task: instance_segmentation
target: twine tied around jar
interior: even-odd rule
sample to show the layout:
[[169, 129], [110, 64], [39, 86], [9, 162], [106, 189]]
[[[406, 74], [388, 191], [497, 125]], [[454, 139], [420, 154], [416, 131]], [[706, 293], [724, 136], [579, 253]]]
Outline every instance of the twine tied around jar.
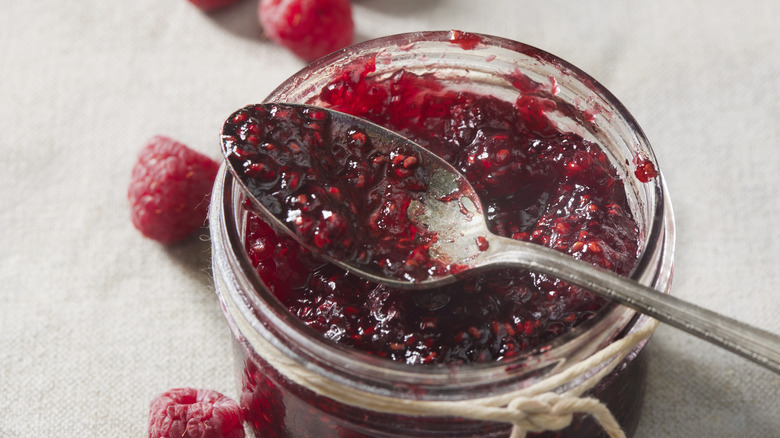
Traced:
[[[658, 325], [658, 321], [650, 318], [643, 325], [588, 357], [570, 366], [561, 372], [541, 380], [525, 388], [498, 395], [474, 399], [455, 401], [433, 401], [401, 399], [375, 394], [342, 384], [307, 369], [263, 337], [244, 317], [231, 300], [226, 300], [224, 304], [231, 314], [237, 317], [234, 321], [238, 329], [254, 348], [262, 352], [262, 358], [288, 380], [312, 391], [316, 394], [346, 405], [379, 413], [412, 416], [460, 417], [466, 419], [507, 423], [512, 425], [510, 438], [525, 438], [528, 432], [558, 431], [571, 425], [574, 414], [589, 414], [611, 438], [625, 438], [625, 433], [605, 404], [593, 397], [582, 397], [584, 393], [593, 387], [620, 364], [637, 345], [650, 337]], [[560, 394], [554, 390], [563, 387], [571, 387]]]

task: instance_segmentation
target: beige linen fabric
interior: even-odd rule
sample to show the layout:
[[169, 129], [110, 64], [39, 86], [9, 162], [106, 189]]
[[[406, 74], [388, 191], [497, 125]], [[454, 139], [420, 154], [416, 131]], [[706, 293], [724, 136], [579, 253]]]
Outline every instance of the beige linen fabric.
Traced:
[[[229, 335], [211, 285], [208, 241], [197, 237], [168, 249], [141, 237], [130, 224], [125, 192], [135, 155], [146, 139], [157, 134], [169, 135], [217, 158], [217, 136], [222, 120], [238, 107], [261, 100], [281, 81], [304, 65], [291, 54], [260, 39], [253, 0], [208, 16], [184, 0], [139, 0], [128, 2], [39, 0], [32, 2], [7, 2], [0, 9], [0, 371], [0, 437], [145, 436], [149, 400], [158, 393], [175, 386], [208, 387], [237, 397]], [[780, 214], [780, 3], [776, 1], [581, 1], [355, 0], [356, 37], [361, 40], [407, 31], [455, 28], [493, 34], [529, 43], [565, 58], [604, 83], [634, 114], [656, 151], [672, 195], [679, 229], [674, 294], [726, 314], [780, 332], [779, 218]], [[780, 436], [780, 383], [777, 376], [668, 327], [661, 327], [650, 344], [651, 363], [646, 402], [637, 438], [682, 437]]]

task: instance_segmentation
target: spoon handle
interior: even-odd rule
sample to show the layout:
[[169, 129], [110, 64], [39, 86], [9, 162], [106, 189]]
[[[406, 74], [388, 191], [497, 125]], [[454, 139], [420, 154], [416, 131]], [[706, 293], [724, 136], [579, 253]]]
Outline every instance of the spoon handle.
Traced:
[[780, 336], [719, 314], [663, 293], [611, 272], [603, 270], [554, 250], [531, 243], [495, 236], [491, 236], [489, 249], [479, 258], [478, 267], [502, 265], [523, 268], [546, 274], [592, 291], [597, 294], [620, 303], [640, 312], [726, 349], [758, 364], [780, 375]]

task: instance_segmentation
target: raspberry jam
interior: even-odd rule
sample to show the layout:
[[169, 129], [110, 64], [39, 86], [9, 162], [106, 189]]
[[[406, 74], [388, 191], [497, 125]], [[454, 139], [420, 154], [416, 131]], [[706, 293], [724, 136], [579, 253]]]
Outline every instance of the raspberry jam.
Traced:
[[[412, 147], [390, 143], [375, 144], [362, 127], [334, 124], [329, 113], [320, 109], [269, 104], [247, 106], [234, 113], [223, 126], [223, 144], [231, 164], [257, 200], [276, 218], [311, 246], [338, 260], [370, 270], [378, 270], [386, 277], [407, 281], [427, 278], [430, 274], [450, 272], [446, 263], [437, 263], [428, 256], [428, 245], [436, 236], [419, 227], [408, 217], [407, 210], [412, 201], [426, 192], [430, 178], [424, 154]], [[271, 235], [268, 229], [247, 246], [257, 266], [265, 264], [268, 269], [274, 270], [277, 264], [263, 255]], [[260, 247], [259, 255], [254, 253], [253, 247]], [[315, 270], [315, 265], [306, 270]]]
[[[579, 288], [534, 272], [501, 269], [426, 293], [393, 290], [361, 279], [323, 261], [245, 210], [234, 192], [215, 185], [226, 204], [212, 206], [212, 221], [217, 289], [236, 338], [245, 416], [258, 437], [509, 436], [508, 424], [445, 417], [417, 417], [377, 412], [338, 402], [294, 381], [253, 339], [261, 336], [326, 378], [398, 399], [465, 400], [525, 387], [560, 365], [582, 359], [647, 320]], [[647, 143], [621, 105], [589, 77], [552, 56], [520, 44], [471, 34], [454, 42], [451, 32], [399, 36], [367, 43], [315, 63], [284, 84], [269, 99], [313, 103], [364, 117], [413, 139], [457, 167], [479, 191], [493, 233], [541, 244], [666, 290], [670, 280], [671, 214], [658, 196], [664, 191]], [[589, 392], [607, 404], [629, 435], [638, 420], [645, 370], [641, 343], [620, 366]], [[405, 238], [405, 194], [411, 190], [392, 178], [366, 179], [351, 151], [334, 154], [340, 167], [335, 173], [363, 188], [394, 194], [376, 202], [369, 225], [392, 228]], [[567, 429], [532, 436], [602, 436], [600, 429], [589, 417], [577, 415]], [[395, 250], [394, 242], [376, 242], [375, 250], [392, 263], [426, 263], [425, 254]], [[251, 138], [251, 113], [232, 121], [237, 144]], [[281, 166], [264, 175], [276, 184], [288, 168]], [[326, 246], [334, 232], [325, 222], [310, 224], [327, 230], [321, 243]], [[340, 201], [346, 197], [342, 190], [326, 199]], [[393, 164], [404, 170], [406, 157]]]
[[[356, 79], [348, 71], [324, 88], [320, 99], [336, 109], [364, 117], [399, 132], [449, 161], [474, 185], [484, 203], [492, 232], [549, 246], [622, 274], [629, 274], [638, 257], [638, 233], [619, 178], [598, 146], [572, 134], [562, 134], [538, 116], [533, 120], [515, 104], [472, 93], [448, 91], [437, 81], [402, 71], [379, 82], [368, 77], [374, 66], [370, 62]], [[411, 364], [423, 364], [495, 361], [534, 350], [593, 316], [605, 303], [604, 299], [540, 274], [510, 270], [493, 272], [425, 293], [421, 304], [420, 292], [395, 291], [360, 279], [305, 253], [291, 238], [277, 235], [255, 216], [248, 223], [247, 251], [260, 276], [292, 313], [331, 340], [371, 354]], [[424, 189], [412, 166], [404, 166], [407, 154], [397, 164], [389, 156], [351, 150], [333, 152], [333, 157], [344, 156], [341, 163], [330, 165], [317, 151], [331, 151], [330, 143], [297, 154], [313, 154], [286, 164], [255, 180], [274, 184], [264, 193], [274, 215], [290, 216], [294, 212], [295, 229], [319, 247], [331, 244], [339, 234], [338, 255], [349, 258], [352, 246], [358, 251], [376, 254], [389, 265], [401, 265], [396, 270], [427, 263], [427, 255], [419, 245], [402, 245], [416, 240], [405, 211], [413, 194]], [[328, 137], [312, 117], [294, 114], [266, 116], [249, 107], [235, 114], [243, 121], [229, 124], [226, 130], [236, 136], [259, 123], [276, 140], [263, 146], [279, 150], [282, 138], [292, 144]], [[352, 219], [340, 210], [372, 211], [363, 231], [370, 238], [364, 245], [344, 245], [341, 241], [360, 242], [360, 238], [338, 229]], [[336, 194], [310, 192], [302, 181], [307, 166], [309, 178], [325, 180], [320, 186], [339, 188]], [[295, 256], [298, 276], [287, 275], [289, 259], [274, 257], [280, 251]], [[350, 181], [368, 196], [350, 192], [333, 180]], [[380, 228], [392, 239], [371, 241], [372, 228]], [[278, 128], [272, 121], [281, 117], [302, 118]], [[359, 169], [375, 165], [378, 158], [384, 158], [380, 172]], [[318, 127], [290, 133], [290, 125]], [[355, 202], [373, 202], [369, 207], [351, 207]], [[252, 142], [236, 140], [247, 151]], [[525, 99], [523, 105], [541, 106]], [[320, 210], [332, 213], [324, 219]]]

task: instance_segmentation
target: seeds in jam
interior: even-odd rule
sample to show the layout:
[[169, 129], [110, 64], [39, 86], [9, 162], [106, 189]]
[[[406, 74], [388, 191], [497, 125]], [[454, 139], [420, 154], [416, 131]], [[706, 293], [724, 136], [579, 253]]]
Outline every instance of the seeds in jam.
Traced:
[[387, 277], [408, 280], [427, 278], [438, 265], [429, 260], [427, 245], [433, 237], [419, 228], [406, 212], [413, 200], [422, 196], [428, 188], [429, 173], [422, 169], [424, 157], [412, 147], [390, 144], [372, 144], [372, 139], [358, 127], [345, 127], [332, 122], [329, 113], [320, 109], [279, 104], [246, 106], [230, 117], [223, 128], [223, 143], [229, 160], [249, 189], [266, 209], [309, 245], [334, 258], [371, 271], [378, 270]]
[[[522, 93], [517, 102], [507, 102], [491, 96], [451, 90], [434, 77], [401, 71], [389, 77], [372, 78], [373, 63], [368, 61], [362, 75], [348, 69], [323, 89], [315, 104], [363, 117], [408, 137], [451, 163], [467, 177], [481, 197], [489, 226], [494, 233], [547, 246], [626, 276], [637, 262], [639, 235], [620, 179], [600, 147], [574, 134], [561, 132], [544, 117], [554, 104]], [[329, 340], [380, 357], [411, 364], [449, 364], [498, 361], [538, 350], [555, 338], [592, 317], [605, 304], [605, 300], [546, 275], [518, 270], [499, 270], [424, 293], [395, 290], [363, 280], [313, 256], [287, 236], [275, 233], [266, 223], [250, 214], [246, 236], [246, 249], [262, 279], [290, 311]], [[361, 172], [345, 175], [351, 159], [356, 167], [373, 165], [369, 157], [351, 158], [350, 150], [333, 150], [333, 158], [296, 156], [293, 148], [279, 155], [279, 162], [255, 166], [259, 176], [291, 188], [303, 187], [307, 177], [282, 165], [300, 159], [300, 166], [334, 166], [330, 171], [370, 190], [377, 186], [368, 173], [361, 179]], [[350, 205], [344, 194], [319, 194], [316, 202], [300, 200], [302, 209], [325, 205], [334, 211]], [[389, 227], [403, 223], [397, 205], [378, 202], [376, 223]], [[343, 238], [338, 224], [328, 224], [328, 218], [322, 217], [317, 222], [300, 224], [311, 229], [332, 227], [323, 241]], [[414, 172], [414, 158], [392, 158], [381, 165], [403, 172]], [[232, 135], [246, 142], [266, 127], [248, 125]], [[422, 251], [396, 254], [410, 263], [426, 263], [427, 253]], [[392, 187], [396, 180], [388, 176], [381, 189], [412, 194], [414, 186]], [[384, 252], [382, 241], [361, 249]], [[398, 227], [399, 237], [415, 231]]]

